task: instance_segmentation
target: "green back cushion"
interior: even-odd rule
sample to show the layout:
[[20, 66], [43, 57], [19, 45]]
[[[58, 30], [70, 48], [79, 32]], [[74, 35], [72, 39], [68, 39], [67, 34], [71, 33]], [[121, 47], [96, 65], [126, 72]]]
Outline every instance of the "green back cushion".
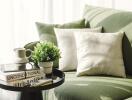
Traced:
[[129, 40], [132, 46], [132, 21], [131, 23], [120, 29], [120, 30], [125, 32], [127, 37], [128, 37]]
[[126, 35], [127, 36], [124, 36], [123, 40], [123, 44], [122, 46], [124, 63], [126, 71], [126, 73], [132, 75], [132, 60], [131, 62], [132, 56], [132, 47], [131, 49], [132, 41], [132, 22], [131, 24], [132, 20], [132, 14], [131, 12], [127, 12], [113, 9], [108, 8], [96, 7], [91, 6], [87, 5], [86, 5], [84, 10], [84, 14], [83, 17], [84, 17], [86, 21], [85, 20], [85, 24], [89, 23], [90, 25], [90, 27], [94, 27], [101, 26], [103, 27], [103, 32], [107, 32], [105, 33], [111, 32], [124, 31]]
[[[57, 41], [54, 31], [54, 27], [61, 28], [85, 28], [85, 20], [84, 19], [80, 19], [82, 20], [74, 21], [69, 23], [61, 24], [63, 25], [55, 24], [48, 24], [37, 22], [36, 23], [37, 28], [39, 33], [40, 40], [45, 41], [45, 40], [51, 42], [52, 42], [56, 45], [57, 45]], [[55, 61], [54, 63], [54, 67], [58, 67], [58, 61]], [[87, 26], [88, 28], [88, 23]]]
[[56, 45], [57, 45], [57, 42], [56, 37], [54, 31], [54, 27], [55, 27], [59, 28], [57, 27], [61, 28], [85, 28], [85, 20], [83, 19], [69, 23], [67, 23], [62, 25], [56, 24], [48, 24], [37, 22], [36, 23], [37, 28], [39, 33], [40, 40], [43, 40], [41, 41], [46, 40], [52, 42]]
[[131, 12], [127, 12], [111, 9], [107, 8], [95, 7], [86, 5], [85, 8], [84, 13], [84, 17], [86, 21], [86, 23], [89, 23], [91, 27], [103, 26], [104, 30], [104, 32], [115, 32], [129, 24], [131, 21], [132, 23], [132, 14]]

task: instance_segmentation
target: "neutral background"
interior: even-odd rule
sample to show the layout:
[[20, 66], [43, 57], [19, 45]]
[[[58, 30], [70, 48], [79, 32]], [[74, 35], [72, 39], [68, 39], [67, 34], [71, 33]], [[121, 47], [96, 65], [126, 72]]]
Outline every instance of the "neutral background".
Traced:
[[84, 7], [85, 4], [99, 6], [112, 8], [124, 10], [132, 11], [132, 5], [131, 7], [132, 1], [132, 0], [0, 0], [0, 46], [0, 63], [7, 63], [9, 62], [11, 57], [12, 57], [13, 52], [13, 48], [19, 47], [23, 47], [26, 43], [33, 41], [39, 40], [37, 32], [35, 25], [35, 22], [40, 21], [38, 22], [51, 23], [62, 23], [69, 22], [71, 21], [80, 19], [82, 16], [82, 14]]

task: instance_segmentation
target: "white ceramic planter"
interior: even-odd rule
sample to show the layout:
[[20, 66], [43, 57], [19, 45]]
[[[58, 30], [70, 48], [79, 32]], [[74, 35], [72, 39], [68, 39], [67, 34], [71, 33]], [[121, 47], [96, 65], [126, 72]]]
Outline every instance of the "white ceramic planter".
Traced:
[[39, 62], [39, 67], [43, 70], [45, 74], [51, 74], [52, 72], [53, 62], [52, 61], [50, 62]]

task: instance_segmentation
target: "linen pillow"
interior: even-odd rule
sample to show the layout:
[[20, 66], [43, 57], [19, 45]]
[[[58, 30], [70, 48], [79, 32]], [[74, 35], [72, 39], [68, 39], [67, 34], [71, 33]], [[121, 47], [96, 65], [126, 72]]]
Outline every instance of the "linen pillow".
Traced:
[[73, 33], [77, 31], [82, 32], [101, 32], [102, 28], [103, 27], [99, 27], [97, 28], [89, 29], [91, 28], [78, 29], [61, 29], [57, 28], [53, 29], [55, 30], [55, 33], [57, 38], [58, 46], [61, 52], [61, 57], [59, 61], [59, 69], [63, 71], [66, 71], [75, 70], [77, 66], [77, 59], [76, 50], [76, 46], [74, 37]]
[[[54, 43], [56, 46], [57, 44], [57, 42], [56, 37], [54, 31], [54, 27], [65, 28], [81, 28], [90, 27], [88, 26], [89, 25], [85, 26], [85, 20], [83, 19], [82, 19], [68, 23], [62, 24], [63, 25], [57, 24], [49, 24], [37, 22], [36, 23], [37, 28], [39, 33], [39, 37], [41, 41], [48, 41]], [[58, 67], [58, 60], [56, 61], [54, 61], [53, 67]]]
[[[57, 42], [56, 37], [54, 31], [54, 27], [59, 28], [85, 28], [85, 24], [85, 20], [83, 19], [75, 21], [69, 23], [61, 24], [63, 25], [59, 24], [48, 24], [44, 23], [36, 22], [36, 24], [39, 34], [40, 40], [44, 41], [42, 40], [46, 41], [44, 40], [51, 42], [53, 42], [56, 46], [57, 44]], [[90, 27], [88, 26], [86, 26], [86, 27]]]
[[76, 32], [74, 33], [77, 49], [77, 59], [78, 59], [77, 76], [88, 75], [101, 75], [99, 74], [108, 75], [123, 77], [126, 77], [125, 72], [123, 60], [122, 53], [122, 39], [124, 34], [119, 32], [115, 33], [110, 33], [104, 34], [100, 33], [84, 32]]

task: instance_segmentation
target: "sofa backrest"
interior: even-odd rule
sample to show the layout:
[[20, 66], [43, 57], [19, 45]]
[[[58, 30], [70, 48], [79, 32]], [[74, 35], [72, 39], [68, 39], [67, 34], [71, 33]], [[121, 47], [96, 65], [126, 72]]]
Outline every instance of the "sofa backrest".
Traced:
[[115, 32], [121, 30], [122, 30], [126, 31], [126, 35], [127, 35], [129, 40], [131, 43], [132, 45], [132, 27], [131, 29], [132, 25], [132, 12], [129, 12], [123, 11], [107, 8], [97, 7], [86, 5], [84, 10], [84, 14], [83, 16], [85, 19], [87, 24], [89, 21], [90, 26], [92, 27], [103, 26], [103, 32]]
[[90, 27], [95, 27], [102, 26], [103, 28], [103, 32], [107, 33], [111, 32], [124, 31], [125, 33], [124, 38], [123, 36], [122, 47], [124, 63], [126, 69], [126, 73], [130, 75], [132, 75], [132, 46], [131, 48], [132, 44], [132, 12], [123, 11], [107, 8], [97, 7], [86, 5], [84, 11], [83, 17], [85, 18], [85, 24], [90, 24]]

